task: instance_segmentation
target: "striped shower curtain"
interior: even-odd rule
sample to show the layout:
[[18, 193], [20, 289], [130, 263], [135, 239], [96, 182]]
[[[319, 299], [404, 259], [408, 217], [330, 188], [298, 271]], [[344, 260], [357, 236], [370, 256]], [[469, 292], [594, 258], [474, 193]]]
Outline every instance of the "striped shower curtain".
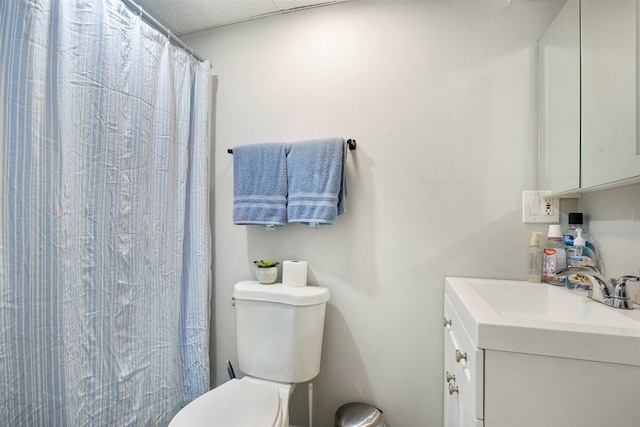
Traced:
[[208, 338], [210, 287], [207, 169], [208, 64], [198, 63], [144, 23], [117, 0], [1, 0], [0, 5], [0, 426], [165, 426], [182, 405], [209, 389]]

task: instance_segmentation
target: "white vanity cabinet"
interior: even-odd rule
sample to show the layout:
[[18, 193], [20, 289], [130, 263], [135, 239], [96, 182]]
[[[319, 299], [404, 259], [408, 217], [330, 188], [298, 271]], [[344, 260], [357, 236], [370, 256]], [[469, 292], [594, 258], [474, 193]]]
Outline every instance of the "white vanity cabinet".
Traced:
[[485, 350], [485, 427], [532, 427], [536, 426], [555, 427], [639, 426], [640, 420], [637, 409], [640, 390], [640, 367], [617, 364], [509, 352]]
[[444, 301], [444, 427], [567, 427], [640, 426], [639, 397], [640, 393], [640, 310], [617, 310], [587, 299], [582, 294], [544, 284], [532, 284], [527, 282], [480, 279], [446, 278]]
[[444, 319], [444, 405], [445, 409], [444, 420], [444, 427], [482, 427], [483, 407], [483, 361], [484, 353], [473, 345], [454, 309], [445, 296]]

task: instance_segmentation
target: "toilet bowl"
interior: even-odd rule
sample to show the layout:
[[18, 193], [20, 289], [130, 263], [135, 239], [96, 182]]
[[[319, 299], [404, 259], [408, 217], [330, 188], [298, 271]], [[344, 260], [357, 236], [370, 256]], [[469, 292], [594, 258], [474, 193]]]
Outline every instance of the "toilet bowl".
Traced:
[[172, 420], [168, 427], [289, 427], [288, 406], [289, 400], [295, 385], [272, 382], [246, 376], [241, 379], [233, 379], [197, 398], [182, 409]]
[[201, 396], [183, 408], [172, 420], [168, 427], [289, 427], [289, 401], [296, 384], [311, 380], [319, 373], [326, 303], [329, 299], [329, 290], [316, 286], [288, 287], [281, 284], [263, 285], [253, 281], [246, 281], [235, 284], [233, 298], [236, 311], [238, 362], [240, 370], [246, 374], [241, 380], [233, 379]]

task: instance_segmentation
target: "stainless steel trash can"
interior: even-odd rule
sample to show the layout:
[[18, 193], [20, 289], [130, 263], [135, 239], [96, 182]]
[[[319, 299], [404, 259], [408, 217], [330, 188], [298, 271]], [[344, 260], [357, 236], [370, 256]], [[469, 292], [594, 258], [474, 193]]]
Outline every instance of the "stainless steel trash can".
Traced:
[[345, 404], [338, 409], [335, 416], [335, 427], [385, 427], [385, 424], [383, 414], [381, 410], [369, 404], [353, 402]]

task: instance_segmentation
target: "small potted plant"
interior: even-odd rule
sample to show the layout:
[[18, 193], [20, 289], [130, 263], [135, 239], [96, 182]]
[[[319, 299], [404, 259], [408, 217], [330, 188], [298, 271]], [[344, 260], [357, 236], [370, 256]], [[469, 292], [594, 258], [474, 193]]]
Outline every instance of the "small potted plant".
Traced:
[[262, 260], [252, 262], [256, 267], [256, 275], [260, 283], [265, 284], [271, 284], [275, 282], [278, 274], [277, 265], [279, 265], [279, 262], [268, 259], [260, 259]]

